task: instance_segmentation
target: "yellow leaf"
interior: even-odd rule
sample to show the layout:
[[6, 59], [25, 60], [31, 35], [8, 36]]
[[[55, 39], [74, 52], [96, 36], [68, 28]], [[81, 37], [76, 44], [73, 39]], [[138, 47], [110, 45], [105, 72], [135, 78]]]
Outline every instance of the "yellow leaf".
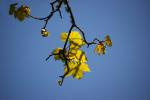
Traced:
[[70, 43], [70, 49], [78, 49], [82, 46], [81, 45], [75, 44], [71, 42]]
[[[85, 44], [85, 43], [82, 38], [79, 32], [75, 31], [72, 31], [70, 34], [69, 39], [68, 39], [71, 44], [75, 46], [75, 45], [80, 46]], [[66, 41], [68, 34], [69, 33], [64, 32], [62, 33], [61, 34], [61, 39], [63, 42]]]
[[76, 73], [73, 77], [78, 79], [79, 81], [83, 76], [83, 72], [79, 70], [77, 73], [76, 71]]
[[63, 32], [61, 34], [61, 39], [64, 43], [65, 42], [68, 34], [69, 33]]
[[105, 54], [105, 48], [104, 44], [101, 43], [96, 46], [94, 51], [98, 54], [100, 55], [101, 54]]
[[112, 42], [109, 35], [108, 34], [105, 38], [105, 41], [106, 45], [111, 47], [112, 46]]
[[84, 51], [77, 49], [70, 49], [69, 52], [69, 59], [73, 59], [71, 60], [82, 63], [87, 62], [87, 58]]
[[20, 10], [22, 15], [26, 17], [28, 17], [30, 14], [30, 8], [24, 5], [23, 5], [17, 10]]
[[28, 17], [30, 14], [30, 8], [28, 7], [24, 7], [24, 11], [22, 12], [24, 12], [26, 17]]
[[29, 16], [30, 12], [30, 8], [24, 5], [22, 5], [22, 6], [18, 8], [18, 9], [14, 11], [14, 17], [18, 19], [19, 21], [23, 21], [25, 18]]
[[80, 70], [82, 70], [84, 72], [90, 72], [91, 71], [87, 64], [85, 63], [81, 63], [80, 67], [81, 65]]
[[[52, 54], [59, 54], [61, 50], [64, 50], [61, 48], [57, 48], [53, 50]], [[58, 60], [62, 59], [60, 55], [54, 55], [54, 59], [57, 60]]]
[[71, 74], [74, 78], [81, 79], [83, 77], [83, 73], [86, 72], [90, 72], [90, 69], [86, 63], [81, 63], [69, 62], [68, 64], [69, 70], [68, 72], [67, 66], [66, 68], [65, 66], [64, 73], [65, 73], [67, 78], [67, 76], [71, 76]]

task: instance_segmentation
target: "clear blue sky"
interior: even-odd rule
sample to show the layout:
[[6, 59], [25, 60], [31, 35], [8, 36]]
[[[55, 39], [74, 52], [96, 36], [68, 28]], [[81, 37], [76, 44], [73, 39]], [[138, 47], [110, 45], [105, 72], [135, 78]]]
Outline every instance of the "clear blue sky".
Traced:
[[[105, 56], [98, 56], [93, 52], [94, 46], [92, 46], [88, 49], [84, 48], [88, 57], [88, 63], [92, 72], [84, 74], [84, 78], [79, 81], [70, 77], [66, 78], [62, 88], [57, 85], [58, 76], [63, 74], [63, 64], [58, 61], [51, 59], [47, 62], [44, 60], [47, 56], [54, 48], [63, 46], [59, 38], [61, 32], [68, 31], [70, 23], [69, 24], [69, 19], [63, 9], [63, 21], [56, 15], [52, 18], [47, 27], [51, 34], [48, 38], [43, 38], [40, 34], [40, 30], [44, 23], [30, 18], [21, 23], [19, 21], [8, 15], [9, 4], [20, 0], [1, 0], [0, 3], [0, 100], [150, 100], [150, 52], [150, 1], [148, 0], [70, 0], [70, 2], [77, 24], [84, 30], [89, 41], [96, 37], [103, 39], [106, 34], [108, 34], [112, 37], [113, 44], [112, 48], [108, 48]], [[23, 3], [27, 5], [31, 8], [31, 15], [45, 17], [50, 11], [49, 0], [23, 0]]]

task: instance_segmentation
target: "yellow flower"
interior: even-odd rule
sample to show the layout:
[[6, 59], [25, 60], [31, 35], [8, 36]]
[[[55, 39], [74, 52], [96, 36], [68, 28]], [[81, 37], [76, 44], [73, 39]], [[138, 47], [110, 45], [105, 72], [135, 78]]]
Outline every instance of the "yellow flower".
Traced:
[[111, 47], [112, 46], [112, 42], [109, 35], [108, 34], [105, 38], [105, 41], [106, 45]]
[[101, 54], [105, 54], [105, 48], [104, 44], [101, 43], [96, 46], [94, 51], [98, 54], [100, 55]]
[[[79, 32], [75, 31], [72, 31], [70, 34], [69, 39], [68, 39], [71, 45], [70, 47], [72, 48], [77, 47], [75, 48], [80, 48], [81, 46], [85, 44], [85, 43], [82, 38]], [[64, 32], [62, 33], [61, 34], [61, 39], [64, 43], [66, 41], [68, 34], [69, 33]]]

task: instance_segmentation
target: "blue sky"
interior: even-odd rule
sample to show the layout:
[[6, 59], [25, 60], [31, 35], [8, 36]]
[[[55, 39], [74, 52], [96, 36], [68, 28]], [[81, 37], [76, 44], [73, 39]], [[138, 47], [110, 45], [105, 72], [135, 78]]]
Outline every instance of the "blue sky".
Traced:
[[[84, 100], [82, 99], [89, 100], [150, 100], [150, 65], [149, 61], [150, 55], [149, 51], [150, 51], [149, 41], [150, 37], [150, 0], [70, 0], [70, 4], [72, 8], [77, 24], [86, 32], [86, 36], [89, 42], [96, 37], [103, 39], [108, 33], [113, 41], [113, 46], [106, 49], [106, 55], [102, 56], [98, 56], [93, 52], [94, 46], [85, 49], [88, 59], [88, 63], [91, 69], [91, 73], [85, 73], [84, 78], [79, 81], [70, 77], [66, 78], [62, 88], [57, 85], [58, 76], [63, 74], [63, 64], [51, 58], [48, 62], [44, 61], [47, 56], [54, 48], [63, 46], [63, 44], [60, 40], [60, 32], [68, 32], [70, 24], [68, 16], [62, 8], [63, 16], [62, 21], [57, 14], [52, 18], [47, 27], [48, 31], [52, 34], [47, 38], [43, 38], [40, 34], [40, 30], [44, 23], [43, 22], [31, 19], [27, 19], [22, 23], [10, 16], [8, 16], [9, 4], [20, 0], [0, 0], [0, 47], [1, 45], [0, 54], [0, 100]], [[31, 14], [34, 16], [45, 17], [50, 11], [49, 0], [25, 0], [21, 3], [28, 5], [31, 9]]]

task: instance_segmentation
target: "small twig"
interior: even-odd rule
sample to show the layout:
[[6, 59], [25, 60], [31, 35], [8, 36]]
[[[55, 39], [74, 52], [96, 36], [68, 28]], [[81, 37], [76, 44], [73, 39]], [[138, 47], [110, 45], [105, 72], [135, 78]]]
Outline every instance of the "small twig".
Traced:
[[[52, 10], [50, 14], [49, 13], [49, 17], [48, 15], [47, 18], [45, 20], [45, 24], [43, 28], [45, 29], [49, 21], [52, 17], [54, 13], [58, 11], [60, 15], [60, 17], [62, 17], [60, 13], [61, 13], [60, 8], [62, 4], [62, 0], [61, 3], [60, 1], [56, 9], [54, 8], [54, 4], [56, 3], [51, 2], [53, 3], [49, 3], [51, 4], [51, 8]], [[58, 1], [57, 0], [57, 2], [58, 2]]]
[[47, 61], [50, 57], [55, 55], [59, 55], [59, 53], [55, 53], [57, 54], [52, 54], [47, 57], [46, 60]]
[[98, 40], [96, 41], [101, 41], [96, 38], [91, 42], [87, 42], [87, 40], [86, 40], [84, 31], [81, 30], [83, 29], [80, 29], [76, 24], [75, 26], [82, 34], [84, 41], [87, 45], [87, 47], [91, 46], [89, 45], [98, 44], [94, 41]]
[[66, 4], [66, 8], [67, 12], [70, 14], [71, 23], [75, 25], [75, 20], [70, 6], [68, 2], [68, 0], [63, 0], [64, 4], [65, 6]]
[[48, 17], [41, 18], [35, 17], [31, 15], [28, 16], [34, 19], [40, 20], [44, 20]]
[[[56, 0], [50, 3], [51, 7], [51, 11], [49, 15], [43, 18], [33, 17], [35, 16], [29, 15], [29, 17], [30, 17], [37, 20], [44, 20], [45, 22], [44, 27], [43, 25], [43, 29], [45, 29], [48, 23], [52, 17], [54, 13], [59, 12], [60, 18], [62, 18], [61, 10], [60, 9], [62, 4], [62, 0]], [[57, 2], [58, 4], [55, 8], [54, 6]]]

